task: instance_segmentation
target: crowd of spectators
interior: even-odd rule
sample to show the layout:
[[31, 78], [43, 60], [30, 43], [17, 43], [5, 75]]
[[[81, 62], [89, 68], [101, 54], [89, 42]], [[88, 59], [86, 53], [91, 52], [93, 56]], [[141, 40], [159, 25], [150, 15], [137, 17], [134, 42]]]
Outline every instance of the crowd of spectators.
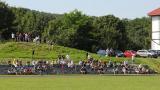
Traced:
[[96, 60], [95, 59], [91, 57], [84, 61], [80, 60], [78, 63], [74, 63], [73, 60], [71, 60], [69, 55], [59, 55], [57, 60], [53, 61], [39, 60], [41, 61], [29, 61], [25, 63], [19, 60], [13, 60], [13, 62], [9, 61], [8, 63], [9, 67], [8, 70], [8, 74], [19, 74], [21, 75], [26, 74], [24, 75], [33, 74], [80, 74], [78, 73], [85, 74], [147, 74], [154, 73], [154, 71], [150, 69], [147, 65], [145, 65], [139, 64], [141, 65], [133, 64], [129, 64], [131, 63], [127, 61], [121, 62], [106, 61]]
[[11, 37], [13, 41], [17, 41], [18, 42], [20, 41], [23, 42], [21, 41], [28, 42], [32, 41], [33, 37], [33, 35], [29, 33], [19, 33], [17, 32], [16, 34], [14, 33], [11, 34]]
[[43, 42], [42, 40], [40, 36], [41, 35], [34, 35], [30, 33], [20, 33], [16, 32], [18, 33], [11, 33], [11, 37], [12, 41], [19, 42], [33, 42], [37, 44], [38, 44], [42, 43], [40, 42], [47, 43], [49, 47], [49, 50], [52, 50], [55, 43], [53, 41], [46, 38], [43, 39]]
[[[21, 74], [19, 75], [26, 74], [61, 74], [70, 73], [74, 73], [79, 74], [77, 73], [86, 74], [145, 74], [154, 73], [154, 71], [150, 69], [147, 65], [143, 65], [141, 64], [139, 65], [131, 63], [127, 61], [121, 62], [115, 62], [111, 60], [109, 61], [105, 61], [97, 60], [91, 57], [90, 54], [86, 53], [86, 57], [85, 60], [81, 60], [77, 63], [74, 63], [73, 59], [72, 61], [69, 55], [59, 55], [57, 59], [57, 60], [51, 62], [46, 60], [41, 60], [37, 61], [31, 60], [33, 61], [28, 61], [25, 63], [19, 60], [8, 61], [9, 68], [7, 69], [8, 74]], [[11, 36], [13, 40], [13, 41], [22, 42], [20, 41], [26, 42], [30, 42], [32, 41], [36, 43], [40, 43], [40, 36], [36, 36], [34, 37], [29, 33], [15, 33], [17, 34], [12, 33]], [[49, 40], [45, 42], [49, 45], [49, 50], [52, 50], [53, 48], [54, 42]], [[106, 49], [106, 55], [108, 56], [112, 55], [113, 51], [112, 47], [111, 49]], [[33, 49], [32, 55], [34, 55], [34, 51]]]

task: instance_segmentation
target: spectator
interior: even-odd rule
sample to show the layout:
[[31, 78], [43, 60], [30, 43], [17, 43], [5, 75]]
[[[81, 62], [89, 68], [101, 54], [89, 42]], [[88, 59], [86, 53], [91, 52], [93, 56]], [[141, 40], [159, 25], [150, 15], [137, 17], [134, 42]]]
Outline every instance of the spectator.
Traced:
[[70, 60], [70, 57], [67, 53], [66, 58], [68, 60]]
[[27, 33], [25, 33], [24, 36], [26, 42], [29, 42], [29, 38]]
[[49, 49], [49, 50], [53, 50], [54, 42], [52, 40], [48, 40], [47, 42]]
[[107, 47], [106, 52], [106, 58], [109, 54], [109, 49]]
[[[62, 73], [60, 74], [69, 73], [80, 73], [84, 74], [89, 73], [99, 73], [97, 74], [111, 73], [115, 74], [118, 73], [131, 74], [129, 73], [138, 74], [146, 74], [151, 72], [151, 70], [147, 66], [140, 64], [141, 65], [137, 65], [129, 64], [131, 63], [126, 61], [118, 63], [116, 62], [112, 62], [111, 59], [107, 65], [106, 62], [99, 60], [95, 60], [93, 57], [92, 60], [84, 61], [79, 61], [78, 65], [74, 64], [73, 60], [66, 62], [66, 59], [64, 55], [59, 55], [58, 57], [59, 63], [54, 63], [54, 61], [52, 61], [52, 63], [47, 62], [49, 61], [42, 61], [44, 60], [38, 61], [32, 61], [32, 65], [30, 65], [30, 61], [28, 61], [26, 65], [23, 65], [22, 61], [21, 61], [14, 59], [13, 61], [13, 65], [9, 65], [11, 64], [11, 61], [8, 62], [9, 68], [4, 70], [9, 70], [4, 72], [8, 72], [10, 74], [44, 74], [53, 74]], [[2, 71], [3, 73], [3, 70]]]
[[83, 64], [83, 62], [81, 61], [79, 61], [79, 65], [82, 66]]
[[104, 74], [104, 71], [103, 66], [100, 66], [98, 69], [98, 74]]
[[87, 71], [85, 65], [83, 65], [80, 70], [81, 74], [87, 74]]
[[16, 36], [16, 42], [20, 41], [19, 40], [19, 33], [17, 31]]
[[33, 60], [32, 63], [33, 67], [34, 66], [37, 64], [36, 61]]
[[88, 57], [89, 53], [87, 51], [86, 55], [86, 59], [88, 59]]
[[73, 68], [74, 64], [72, 60], [69, 62], [68, 61], [68, 66], [69, 68]]
[[122, 70], [124, 74], [126, 74], [126, 70], [127, 71], [125, 67], [123, 67]]
[[13, 42], [15, 39], [15, 34], [12, 32], [11, 37]]
[[90, 60], [91, 59], [91, 55], [88, 54], [87, 59]]
[[18, 36], [19, 40], [19, 41], [23, 41], [23, 36], [21, 32]]

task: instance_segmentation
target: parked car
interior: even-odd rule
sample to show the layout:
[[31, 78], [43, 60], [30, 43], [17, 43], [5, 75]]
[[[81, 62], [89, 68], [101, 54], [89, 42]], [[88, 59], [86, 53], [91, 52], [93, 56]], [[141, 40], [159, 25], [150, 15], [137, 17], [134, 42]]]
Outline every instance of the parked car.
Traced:
[[106, 55], [106, 51], [104, 50], [100, 50], [96, 53], [102, 56], [105, 56]]
[[129, 57], [136, 56], [136, 51], [130, 50], [126, 50], [124, 53], [124, 54], [125, 57]]
[[153, 50], [138, 50], [137, 52], [137, 56], [144, 57], [150, 57], [153, 58], [151, 57], [156, 58], [158, 57], [156, 52]]
[[160, 56], [160, 50], [154, 50], [156, 51], [158, 56]]
[[122, 51], [116, 50], [114, 51], [116, 56], [121, 57], [125, 56], [124, 55], [124, 53]]
[[152, 54], [151, 57], [156, 58], [158, 57], [158, 50], [150, 50], [148, 51]]

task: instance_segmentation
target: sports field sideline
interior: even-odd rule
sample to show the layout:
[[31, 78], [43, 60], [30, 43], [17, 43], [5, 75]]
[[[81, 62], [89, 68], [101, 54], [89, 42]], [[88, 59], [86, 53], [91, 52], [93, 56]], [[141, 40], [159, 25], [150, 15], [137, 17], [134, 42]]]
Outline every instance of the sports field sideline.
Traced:
[[160, 86], [159, 87], [160, 76], [158, 75], [137, 75], [139, 76], [134, 75], [130, 76], [130, 75], [121, 76], [123, 75], [116, 76], [110, 75], [62, 75], [36, 76], [2, 76], [1, 74], [0, 79], [0, 90], [159, 90]]

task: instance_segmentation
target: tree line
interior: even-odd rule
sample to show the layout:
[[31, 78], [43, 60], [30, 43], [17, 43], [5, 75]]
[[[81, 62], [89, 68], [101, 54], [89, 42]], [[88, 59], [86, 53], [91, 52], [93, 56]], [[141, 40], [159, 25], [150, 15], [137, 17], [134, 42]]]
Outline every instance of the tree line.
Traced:
[[42, 12], [37, 11], [24, 8], [19, 8], [11, 7], [4, 3], [5, 2], [0, 2], [0, 38], [4, 40], [8, 40], [9, 39], [12, 32], [14, 33], [21, 32], [29, 32], [34, 35], [40, 35], [43, 41], [44, 40], [51, 40], [57, 44], [69, 47], [71, 47], [88, 51], [95, 52], [99, 49], [103, 49], [110, 48], [121, 50], [131, 49], [135, 50], [142, 49], [149, 49], [150, 47], [151, 37], [150, 32], [151, 34], [151, 19], [148, 17], [137, 18], [132, 20], [128, 19], [121, 19], [113, 15], [99, 16], [101, 17], [92, 16], [88, 16], [82, 13], [81, 11], [75, 10], [69, 13], [62, 14], [62, 15], [58, 14], [54, 14]]

